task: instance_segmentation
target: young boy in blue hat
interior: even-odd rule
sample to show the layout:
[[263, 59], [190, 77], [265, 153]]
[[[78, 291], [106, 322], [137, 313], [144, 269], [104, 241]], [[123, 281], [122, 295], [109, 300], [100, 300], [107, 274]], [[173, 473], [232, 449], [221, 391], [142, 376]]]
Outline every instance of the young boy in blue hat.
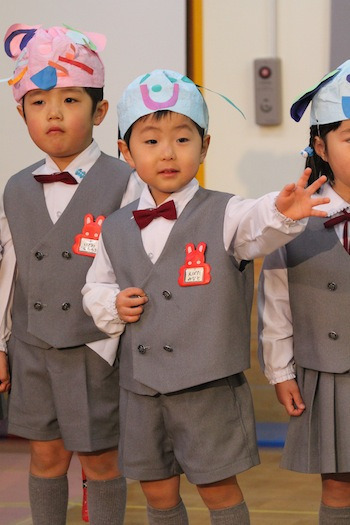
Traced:
[[200, 164], [204, 161], [209, 145], [207, 106], [200, 92], [190, 79], [174, 71], [158, 70], [138, 78], [127, 87], [118, 106], [121, 152], [131, 167], [136, 169], [146, 185], [139, 200], [110, 216], [105, 222], [97, 256], [89, 272], [83, 292], [85, 309], [92, 315], [99, 328], [112, 336], [118, 336], [125, 329], [120, 341], [120, 467], [125, 476], [140, 480], [148, 505], [149, 524], [188, 524], [187, 514], [179, 493], [180, 474], [184, 472], [189, 480], [196, 485], [214, 524], [249, 524], [249, 513], [235, 475], [259, 463], [253, 409], [249, 387], [243, 372], [249, 365], [250, 315], [253, 291], [253, 265], [250, 261], [289, 241], [305, 228], [303, 217], [322, 214], [312, 208], [325, 200], [311, 195], [323, 184], [321, 179], [306, 190], [307, 171], [296, 184], [287, 185], [279, 194], [269, 194], [257, 200], [244, 200], [236, 196], [200, 188], [195, 178]]
[[93, 139], [93, 127], [102, 123], [109, 105], [103, 97], [104, 67], [97, 51], [104, 48], [105, 36], [92, 33], [82, 33], [67, 27], [52, 27], [47, 29], [16, 24], [10, 27], [5, 38], [5, 52], [16, 61], [14, 72], [10, 80], [19, 113], [23, 117], [32, 140], [46, 154], [46, 158], [11, 177], [4, 191], [4, 213], [0, 216], [1, 235], [4, 251], [1, 264], [0, 347], [0, 392], [10, 388], [6, 351], [9, 355], [11, 382], [8, 432], [29, 439], [31, 454], [29, 492], [34, 525], [64, 525], [66, 521], [68, 494], [67, 472], [73, 452], [77, 452], [87, 477], [90, 523], [94, 525], [122, 524], [125, 510], [126, 487], [117, 465], [118, 423], [118, 368], [113, 357], [115, 341], [106, 339], [82, 309], [80, 292], [97, 248], [100, 226], [105, 216], [137, 196], [137, 179], [130, 178], [130, 169], [126, 164], [103, 153]]
[[327, 183], [320, 189], [320, 195], [331, 200], [318, 208], [326, 213], [326, 218], [315, 217], [310, 220], [304, 232], [295, 240], [266, 257], [259, 285], [259, 350], [262, 366], [269, 382], [275, 386], [277, 398], [285, 408], [290, 417], [285, 447], [283, 452], [281, 466], [293, 471], [321, 474], [322, 494], [319, 515], [319, 525], [337, 525], [350, 523], [350, 414], [349, 409], [350, 387], [350, 329], [349, 325], [350, 291], [349, 279], [350, 257], [348, 222], [350, 218], [350, 61], [348, 59], [295, 101], [291, 108], [291, 117], [298, 123], [311, 102], [309, 146], [301, 153], [307, 156], [306, 164], [312, 168], [311, 180], [318, 180], [321, 175], [327, 175]]

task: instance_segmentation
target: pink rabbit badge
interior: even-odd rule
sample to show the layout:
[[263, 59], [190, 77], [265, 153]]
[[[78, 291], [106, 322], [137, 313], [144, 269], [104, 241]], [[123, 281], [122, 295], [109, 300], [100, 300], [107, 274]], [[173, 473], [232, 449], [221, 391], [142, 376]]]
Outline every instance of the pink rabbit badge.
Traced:
[[180, 267], [178, 283], [182, 286], [191, 286], [208, 284], [211, 280], [210, 269], [211, 271], [210, 265], [206, 263], [204, 255], [206, 248], [206, 243], [200, 242], [196, 249], [193, 243], [186, 244], [186, 255], [185, 264]]
[[92, 214], [87, 214], [84, 218], [84, 225], [81, 233], [76, 235], [74, 244], [72, 248], [75, 254], [88, 256], [95, 257], [97, 250], [98, 245], [98, 241], [101, 231], [101, 227], [105, 217], [101, 215], [96, 218], [95, 222]]

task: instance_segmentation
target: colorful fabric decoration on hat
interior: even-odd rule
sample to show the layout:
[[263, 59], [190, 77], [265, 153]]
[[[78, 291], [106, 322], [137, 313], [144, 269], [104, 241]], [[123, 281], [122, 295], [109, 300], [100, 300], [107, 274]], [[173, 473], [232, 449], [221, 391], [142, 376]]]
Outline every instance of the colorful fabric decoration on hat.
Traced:
[[[203, 86], [198, 86], [186, 76], [174, 71], [157, 69], [147, 74], [139, 76], [127, 86], [117, 106], [119, 130], [122, 138], [133, 123], [143, 116], [161, 110], [167, 110], [182, 114], [188, 117], [207, 132], [209, 119], [207, 104], [198, 88]], [[229, 99], [223, 95], [219, 94], [222, 97], [239, 111], [244, 116], [240, 109]]]
[[310, 102], [312, 102], [310, 116], [310, 125], [321, 125], [350, 119], [350, 60], [347, 60], [337, 68], [323, 77], [320, 82], [301, 95], [293, 104], [290, 111], [292, 117], [295, 121], [299, 122]]
[[68, 26], [60, 27], [53, 27], [46, 29], [40, 26], [28, 26], [21, 24], [15, 24], [8, 29], [4, 40], [5, 53], [16, 62], [13, 74], [8, 83], [12, 86], [15, 99], [18, 103], [28, 91], [35, 89], [49, 90], [55, 87], [95, 87], [99, 88], [104, 86], [104, 66], [97, 52], [104, 49], [106, 41], [105, 36], [97, 33], [83, 33]]

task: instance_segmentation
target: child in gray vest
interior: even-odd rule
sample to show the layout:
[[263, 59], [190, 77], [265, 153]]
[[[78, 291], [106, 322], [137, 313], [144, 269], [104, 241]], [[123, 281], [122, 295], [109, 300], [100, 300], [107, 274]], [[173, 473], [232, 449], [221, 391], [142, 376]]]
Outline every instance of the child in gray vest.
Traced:
[[93, 33], [84, 34], [69, 27], [52, 27], [47, 29], [17, 24], [8, 29], [5, 39], [5, 51], [15, 62], [14, 72], [10, 80], [18, 111], [23, 118], [33, 141], [46, 155], [45, 159], [23, 170], [9, 179], [4, 192], [4, 212], [0, 206], [1, 241], [4, 247], [0, 278], [1, 287], [0, 312], [0, 392], [10, 389], [6, 352], [8, 351], [11, 376], [11, 389], [9, 399], [8, 432], [31, 440], [31, 458], [29, 484], [30, 503], [34, 525], [64, 525], [66, 521], [68, 494], [67, 474], [73, 451], [77, 452], [87, 477], [90, 524], [122, 524], [125, 509], [126, 493], [125, 479], [121, 476], [117, 464], [119, 390], [118, 385], [118, 367], [113, 357], [116, 343], [100, 332], [82, 309], [80, 292], [97, 248], [101, 224], [107, 215], [138, 196], [138, 180], [125, 163], [104, 154], [93, 139], [93, 128], [104, 120], [109, 104], [103, 97], [104, 67], [98, 53], [105, 45], [105, 36]]
[[326, 200], [311, 195], [322, 185], [321, 179], [305, 190], [308, 172], [295, 184], [288, 185], [279, 194], [273, 193], [256, 200], [244, 200], [236, 196], [200, 188], [195, 178], [200, 164], [204, 161], [209, 145], [207, 106], [198, 88], [190, 79], [174, 71], [157, 70], [138, 78], [127, 87], [117, 108], [121, 138], [118, 145], [124, 157], [147, 184], [139, 200], [112, 215], [105, 221], [97, 256], [89, 272], [83, 292], [84, 306], [101, 330], [113, 337], [121, 335], [119, 351], [121, 391], [120, 404], [120, 467], [125, 476], [140, 481], [146, 497], [149, 524], [188, 524], [186, 510], [180, 497], [179, 482], [181, 472], [195, 485], [208, 508], [213, 524], [249, 524], [249, 513], [235, 475], [259, 463], [251, 395], [243, 370], [249, 367], [250, 317], [253, 289], [253, 259], [269, 252], [293, 238], [305, 228], [304, 216], [324, 214], [312, 208]]
[[298, 122], [311, 101], [310, 126], [310, 143], [302, 153], [307, 157], [306, 165], [312, 168], [311, 180], [318, 180], [321, 175], [327, 175], [327, 182], [320, 190], [319, 195], [330, 198], [330, 203], [317, 207], [326, 213], [326, 218], [315, 217], [310, 219], [306, 229], [299, 237], [266, 258], [259, 285], [259, 325], [260, 337], [259, 350], [262, 367], [269, 382], [274, 385], [278, 399], [291, 417], [281, 464], [284, 469], [308, 473], [320, 473], [322, 481], [322, 495], [318, 522], [323, 525], [350, 524], [350, 414], [349, 410], [350, 388], [350, 326], [349, 322], [350, 292], [349, 272], [350, 268], [348, 223], [350, 212], [350, 59], [323, 78], [318, 84], [307, 91], [291, 106], [291, 117]]

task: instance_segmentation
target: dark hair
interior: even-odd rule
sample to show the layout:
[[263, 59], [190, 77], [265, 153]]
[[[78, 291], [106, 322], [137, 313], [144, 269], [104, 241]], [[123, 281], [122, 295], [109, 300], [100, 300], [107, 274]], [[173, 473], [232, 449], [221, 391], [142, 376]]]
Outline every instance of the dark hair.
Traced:
[[320, 125], [312, 125], [310, 128], [310, 140], [309, 145], [313, 150], [313, 155], [308, 157], [306, 161], [305, 167], [310, 167], [312, 170], [308, 183], [308, 185], [312, 184], [316, 180], [322, 175], [326, 175], [328, 180], [331, 185], [334, 183], [334, 175], [330, 166], [328, 162], [324, 161], [316, 152], [314, 146], [315, 139], [318, 135], [324, 142], [327, 150], [327, 134], [332, 131], [338, 129], [342, 121], [332, 123]]
[[104, 89], [103, 87], [99, 88], [86, 87], [82, 88], [85, 90], [92, 100], [92, 115], [94, 114], [97, 106], [98, 102], [102, 101], [104, 97]]
[[[160, 110], [153, 113], [151, 113], [139, 118], [137, 121], [142, 120], [147, 118], [151, 115], [155, 117], [157, 121], [163, 118], [171, 112], [170, 110]], [[126, 143], [129, 149], [129, 147], [130, 139], [133, 126], [136, 123], [133, 123], [126, 132], [123, 139]], [[201, 138], [203, 141], [205, 130], [199, 126], [196, 122], [192, 121], [196, 127]]]
[[[104, 96], [104, 89], [102, 86], [101, 88], [83, 87], [85, 91], [90, 97], [92, 101], [92, 115], [94, 114], [97, 106], [98, 102], [102, 101]], [[24, 102], [25, 94], [22, 99], [23, 117], [26, 118], [25, 113]]]

